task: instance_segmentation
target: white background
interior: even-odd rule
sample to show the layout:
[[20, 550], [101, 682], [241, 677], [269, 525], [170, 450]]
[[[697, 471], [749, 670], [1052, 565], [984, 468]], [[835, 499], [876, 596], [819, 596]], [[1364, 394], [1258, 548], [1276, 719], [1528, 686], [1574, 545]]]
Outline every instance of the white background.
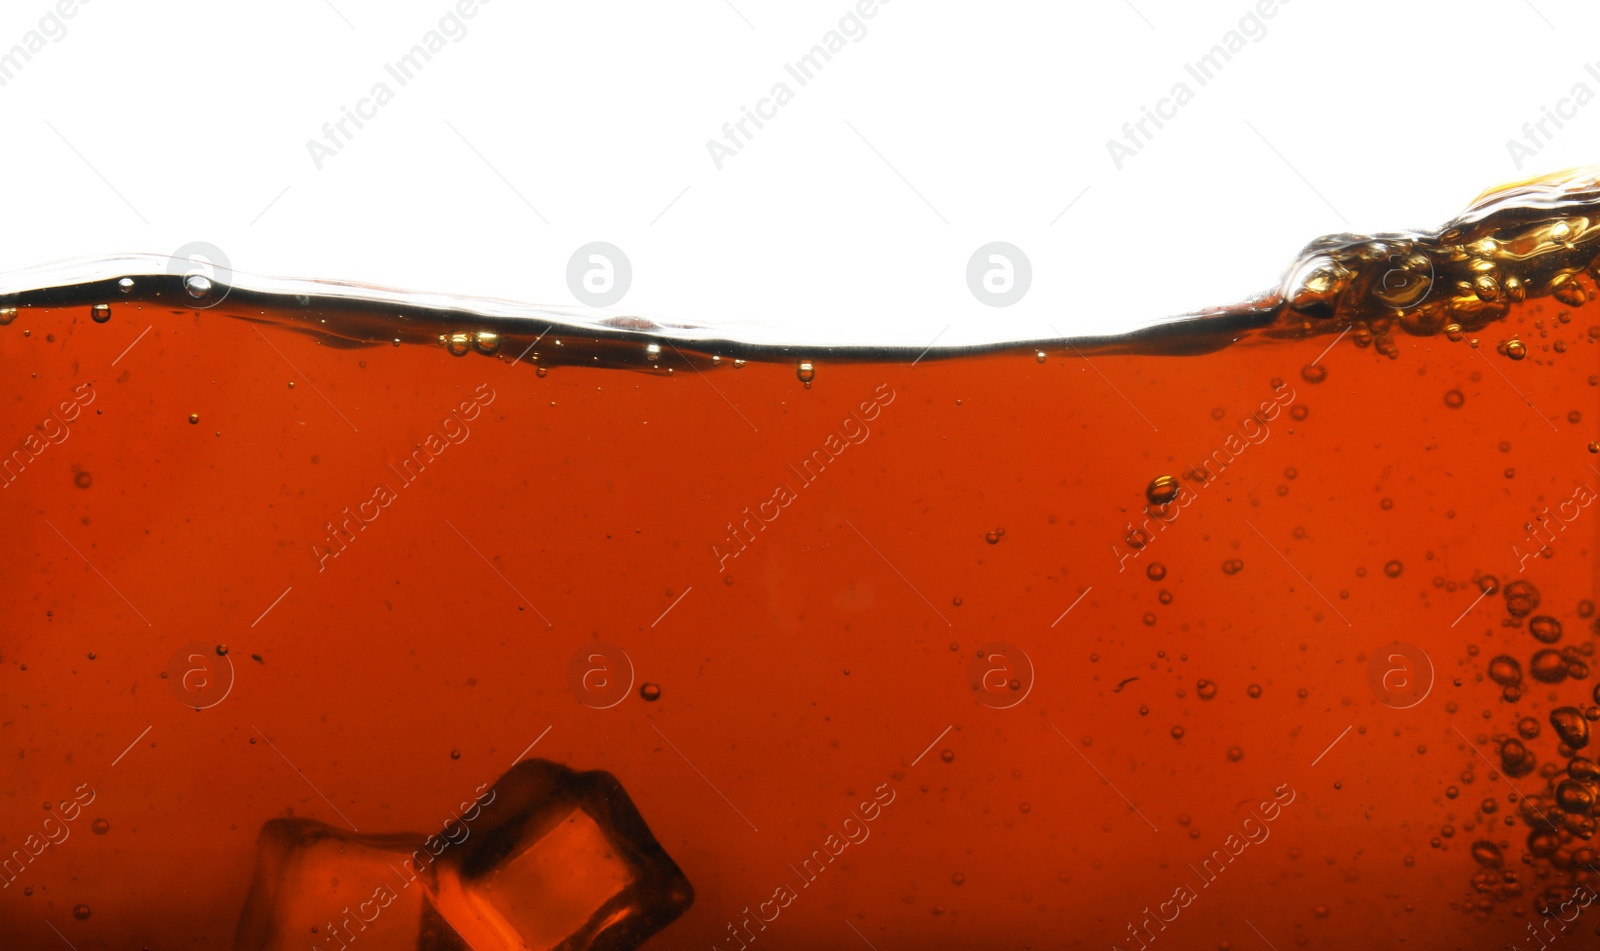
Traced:
[[[1600, 102], [1590, 104], [1519, 171], [1505, 145], [1582, 80], [1600, 92], [1585, 63], [1600, 63], [1600, 10], [1581, 0], [1393, 2], [1283, 1], [1267, 29], [1202, 89], [1184, 71], [1255, 7], [1254, 0], [1107, 0], [1090, 3], [892, 1], [803, 89], [784, 72], [854, 8], [854, 0], [697, 0], [560, 4], [493, 0], [403, 89], [384, 71], [455, 7], [455, 0], [283, 0], [273, 3], [92, 0], [0, 90], [6, 196], [0, 271], [129, 251], [168, 253], [191, 240], [217, 244], [239, 270], [571, 306], [565, 264], [578, 245], [603, 239], [628, 252], [635, 279], [618, 310], [716, 325], [762, 324], [795, 339], [941, 344], [1118, 329], [1232, 300], [1273, 285], [1304, 242], [1324, 232], [1436, 228], [1488, 186], [1600, 160]], [[1024, 300], [1004, 310], [980, 305], [964, 282], [973, 250], [996, 239], [1019, 245], [1032, 259], [1034, 283]], [[1119, 172], [1105, 144], [1183, 79], [1195, 99]], [[318, 171], [305, 144], [383, 80], [396, 98]], [[782, 80], [795, 97], [719, 172], [705, 145]], [[56, 3], [8, 0], [0, 14], [0, 50], [20, 41]]]

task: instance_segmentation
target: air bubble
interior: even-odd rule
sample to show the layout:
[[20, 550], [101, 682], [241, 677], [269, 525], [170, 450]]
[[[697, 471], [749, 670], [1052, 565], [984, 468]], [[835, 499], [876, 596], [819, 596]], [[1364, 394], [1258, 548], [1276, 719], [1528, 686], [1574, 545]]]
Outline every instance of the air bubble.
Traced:
[[135, 282], [131, 278], [125, 277], [118, 281], [118, 287], [121, 292], [125, 294], [131, 293], [135, 286]]
[[109, 305], [104, 303], [92, 305], [90, 313], [91, 318], [94, 322], [103, 324], [109, 321], [111, 317], [111, 310]]
[[184, 280], [184, 288], [191, 298], [202, 299], [210, 294], [213, 289], [213, 284], [209, 279], [201, 275], [190, 275]]
[[472, 348], [472, 334], [460, 332], [441, 336], [441, 341], [453, 356], [463, 356]]
[[797, 369], [797, 378], [809, 389], [815, 377], [815, 369], [813, 363], [808, 361], [800, 363]]
[[661, 695], [661, 689], [658, 684], [646, 682], [640, 687], [640, 694], [643, 700], [649, 702], [653, 702], [659, 699]]
[[1527, 353], [1526, 345], [1520, 339], [1513, 339], [1503, 344], [1503, 351], [1507, 357], [1513, 360], [1523, 360]]
[[1146, 488], [1146, 496], [1151, 505], [1164, 505], [1173, 501], [1178, 495], [1180, 487], [1177, 477], [1170, 475], [1161, 475], [1153, 479]]

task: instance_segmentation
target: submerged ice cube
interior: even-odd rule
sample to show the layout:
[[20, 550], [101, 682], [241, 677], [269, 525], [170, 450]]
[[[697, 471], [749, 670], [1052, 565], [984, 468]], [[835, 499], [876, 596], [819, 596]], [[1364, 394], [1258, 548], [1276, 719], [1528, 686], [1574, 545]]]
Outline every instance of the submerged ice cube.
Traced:
[[419, 835], [359, 835], [311, 819], [272, 819], [261, 828], [254, 879], [236, 932], [235, 951], [304, 951], [308, 948], [337, 950], [356, 945], [366, 951], [415, 951], [421, 946], [426, 892], [407, 877], [415, 846], [425, 838]]
[[693, 888], [652, 834], [618, 781], [607, 772], [576, 772], [547, 760], [528, 760], [511, 769], [481, 800], [483, 807], [466, 838], [440, 855], [426, 875], [430, 896], [443, 919], [472, 947], [482, 951], [534, 949], [632, 949], [681, 915], [693, 901]]
[[255, 874], [236, 936], [236, 951], [403, 949], [407, 951], [530, 951], [537, 949], [616, 951], [634, 948], [678, 917], [694, 900], [687, 879], [657, 842], [617, 780], [605, 772], [580, 773], [546, 760], [521, 762], [445, 824], [442, 834], [358, 835], [308, 819], [275, 819], [262, 826]]

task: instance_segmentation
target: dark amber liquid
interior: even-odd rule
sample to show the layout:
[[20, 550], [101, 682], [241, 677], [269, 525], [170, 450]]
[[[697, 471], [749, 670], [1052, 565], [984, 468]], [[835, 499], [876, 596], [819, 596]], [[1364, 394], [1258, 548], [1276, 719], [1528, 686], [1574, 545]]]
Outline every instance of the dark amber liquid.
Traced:
[[[231, 947], [265, 821], [295, 815], [366, 833], [438, 830], [460, 803], [526, 755], [613, 774], [695, 889], [695, 904], [648, 947], [1157, 948], [1525, 947], [1546, 892], [1600, 879], [1570, 858], [1586, 841], [1564, 830], [1557, 857], [1531, 857], [1520, 795], [1545, 796], [1566, 767], [1548, 713], [1591, 698], [1600, 507], [1568, 502], [1596, 488], [1600, 307], [1539, 296], [1475, 332], [1389, 338], [1387, 359], [1365, 334], [1244, 343], [1202, 356], [1082, 355], [1072, 348], [912, 361], [817, 362], [808, 388], [790, 361], [636, 371], [557, 365], [543, 374], [509, 342], [493, 357], [418, 346], [342, 350], [275, 325], [115, 298], [105, 324], [83, 307], [25, 307], [1, 333], [9, 438], [44, 440], [0, 492], [12, 541], [0, 550], [0, 732], [7, 744], [0, 832], [5, 853], [62, 828], [0, 893], [8, 947]], [[1528, 581], [1572, 652], [1561, 684], [1534, 681], [1529, 620], [1508, 613], [1507, 589]], [[172, 656], [190, 642], [227, 648], [201, 666], [231, 690], [181, 703]], [[1543, 726], [1526, 747], [1549, 775], [1501, 776], [1501, 743], [1526, 716]], [[1424, 662], [1372, 657], [1396, 640], [1425, 653], [1433, 678], [1414, 706], [1404, 695]], [[1506, 654], [1525, 671], [1515, 704], [1488, 675], [1490, 658]], [[1474, 888], [1480, 839], [1504, 852], [1492, 888]], [[1146, 492], [1160, 475], [1182, 487], [1157, 527]], [[1600, 904], [1566, 925], [1573, 948], [1600, 927]], [[76, 418], [34, 429], [75, 399]]]

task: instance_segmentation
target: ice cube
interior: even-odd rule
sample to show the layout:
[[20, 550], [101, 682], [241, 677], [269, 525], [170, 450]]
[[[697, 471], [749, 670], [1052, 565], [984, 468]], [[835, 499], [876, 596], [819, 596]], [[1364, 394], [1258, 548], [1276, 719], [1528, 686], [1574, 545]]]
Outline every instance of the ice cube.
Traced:
[[[416, 951], [423, 946], [425, 891], [410, 874], [412, 857], [426, 837], [420, 834], [356, 835], [314, 820], [272, 819], [261, 829], [255, 874], [236, 933], [235, 951], [304, 951], [308, 948], [336, 951], [355, 944], [365, 951]], [[465, 947], [437, 936], [430, 948]]]
[[469, 833], [438, 856], [423, 878], [440, 916], [476, 951], [523, 951], [529, 949], [616, 951], [634, 948], [681, 915], [693, 901], [693, 890], [686, 878], [656, 840], [618, 781], [607, 772], [577, 772], [547, 760], [530, 760], [517, 765], [480, 798], [481, 812], [465, 824]]
[[307, 948], [349, 951], [622, 951], [635, 948], [682, 914], [694, 900], [691, 885], [653, 836], [617, 779], [604, 772], [577, 772], [547, 760], [522, 762], [445, 823], [442, 834], [357, 834], [308, 819], [273, 819], [261, 828], [255, 875], [236, 934], [235, 951], [303, 951]]

